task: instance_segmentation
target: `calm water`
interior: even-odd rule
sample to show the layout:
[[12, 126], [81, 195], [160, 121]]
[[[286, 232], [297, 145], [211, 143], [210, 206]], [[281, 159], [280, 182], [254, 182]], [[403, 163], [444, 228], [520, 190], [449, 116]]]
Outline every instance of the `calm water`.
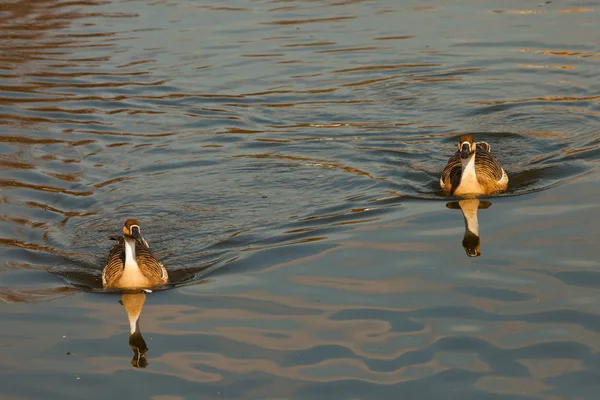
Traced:
[[[596, 399], [600, 384], [600, 259], [598, 251], [600, 197], [600, 1], [465, 1], [452, 5], [442, 1], [350, 0], [148, 0], [110, 1], [10, 0], [0, 4], [0, 187], [0, 397], [4, 399], [144, 398], [162, 400], [196, 398], [261, 399]], [[103, 292], [99, 276], [113, 235], [130, 216], [140, 220], [143, 233], [171, 273], [171, 287], [145, 296]], [[508, 192], [499, 197], [459, 202], [439, 195], [439, 174], [463, 132], [489, 142], [511, 177]]]

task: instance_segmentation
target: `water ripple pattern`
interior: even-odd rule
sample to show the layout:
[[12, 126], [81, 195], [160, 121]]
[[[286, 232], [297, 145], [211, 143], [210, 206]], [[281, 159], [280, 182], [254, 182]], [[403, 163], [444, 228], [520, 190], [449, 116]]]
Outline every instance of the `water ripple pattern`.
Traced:
[[[0, 394], [17, 398], [68, 397], [73, 373], [66, 361], [47, 371], [58, 355], [71, 354], [92, 393], [103, 394], [98, 375], [109, 375], [116, 387], [127, 387], [121, 349], [98, 343], [122, 340], [116, 334], [127, 322], [122, 306], [101, 293], [100, 274], [110, 242], [127, 217], [140, 219], [144, 235], [171, 273], [171, 289], [149, 296], [141, 320], [155, 381], [137, 393], [157, 399], [182, 398], [201, 391], [209, 398], [352, 398], [539, 399], [589, 398], [592, 378], [598, 371], [597, 256], [590, 249], [598, 228], [573, 228], [597, 215], [597, 168], [600, 157], [599, 1], [479, 2], [464, 0], [457, 3], [380, 0], [127, 0], [11, 0], [0, 3], [0, 300], [8, 305], [0, 316], [2, 340], [18, 342], [3, 357], [11, 381], [1, 385]], [[446, 209], [437, 180], [460, 135], [466, 133], [489, 143], [511, 177], [508, 191], [481, 214], [483, 257], [468, 264], [460, 245], [463, 226], [458, 211]], [[40, 349], [39, 360], [22, 366], [18, 353]], [[32, 334], [17, 340], [20, 331], [49, 333], [43, 341]], [[78, 338], [60, 342], [62, 325]], [[41, 381], [37, 389], [22, 383], [34, 375]]]

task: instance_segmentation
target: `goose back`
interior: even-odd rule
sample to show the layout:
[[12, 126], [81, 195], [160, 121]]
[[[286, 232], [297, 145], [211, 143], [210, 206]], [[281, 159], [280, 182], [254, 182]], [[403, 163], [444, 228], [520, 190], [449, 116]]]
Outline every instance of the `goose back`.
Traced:
[[447, 164], [442, 173], [440, 181], [443, 191], [447, 193], [453, 194], [455, 189], [460, 185], [461, 178], [462, 174], [462, 167], [460, 155], [460, 152], [457, 151], [449, 160]]
[[482, 186], [494, 186], [503, 178], [503, 170], [496, 158], [489, 151], [479, 150], [479, 147], [475, 154], [475, 168], [477, 179]]

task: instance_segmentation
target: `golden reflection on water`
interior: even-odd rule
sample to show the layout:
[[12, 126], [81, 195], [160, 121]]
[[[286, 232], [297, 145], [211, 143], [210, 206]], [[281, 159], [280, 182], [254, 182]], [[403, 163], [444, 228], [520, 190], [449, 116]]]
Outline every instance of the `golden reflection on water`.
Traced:
[[[455, 364], [445, 359], [445, 354], [452, 355], [452, 351], [437, 350], [435, 358], [388, 371], [374, 370], [367, 361], [379, 360], [391, 362], [419, 349], [434, 345], [445, 338], [436, 333], [435, 324], [444, 320], [443, 314], [432, 319], [413, 332], [398, 332], [391, 329], [389, 323], [377, 316], [380, 309], [372, 309], [371, 314], [355, 320], [335, 320], [335, 314], [346, 310], [349, 305], [333, 304], [295, 296], [275, 296], [271, 293], [261, 291], [243, 293], [219, 298], [223, 305], [233, 299], [246, 303], [259, 302], [264, 308], [243, 309], [223, 307], [215, 310], [197, 308], [188, 311], [166, 308], [162, 311], [173, 315], [174, 319], [158, 328], [162, 334], [181, 335], [178, 330], [169, 329], [168, 326], [193, 326], [195, 321], [218, 321], [213, 328], [186, 331], [189, 338], [196, 335], [207, 338], [216, 337], [230, 339], [232, 344], [243, 343], [249, 345], [248, 349], [259, 348], [275, 352], [301, 352], [316, 348], [340, 347], [352, 349], [352, 354], [364, 358], [348, 357], [327, 358], [307, 365], [295, 365], [290, 361], [284, 362], [261, 357], [261, 353], [251, 350], [245, 355], [206, 350], [170, 352], [159, 357], [156, 361], [169, 366], [165, 373], [183, 376], [193, 381], [206, 382], [224, 381], [228, 373], [249, 374], [258, 371], [264, 371], [273, 376], [303, 381], [318, 382], [333, 382], [340, 378], [340, 374], [331, 372], [342, 368], [346, 371], [341, 377], [350, 378], [360, 371], [360, 380], [390, 384], [418, 379], [442, 371], [454, 368]], [[445, 286], [431, 287], [429, 282], [407, 281], [403, 283], [386, 281], [356, 282], [349, 286], [345, 279], [340, 279], [340, 287], [336, 283], [336, 279], [329, 279], [328, 288], [355, 292], [355, 283], [359, 288], [373, 286], [366, 292], [375, 295], [378, 286], [385, 292], [395, 293], [444, 290]], [[489, 322], [494, 331], [472, 333], [477, 337], [483, 337], [498, 346], [511, 347], [509, 343], [503, 343], [507, 336], [521, 334], [525, 329], [533, 332], [540, 327], [535, 324], [506, 322]], [[479, 383], [484, 386], [492, 380], [502, 380], [503, 376], [494, 370], [493, 361], [476, 355], [467, 364], [460, 364], [463, 369], [487, 373]], [[271, 311], [283, 306], [290, 307], [290, 311], [303, 311], [302, 315], [293, 315], [296, 326], [292, 329], [267, 328], [276, 321], [286, 321], [290, 315], [270, 315]], [[318, 286], [325, 282], [325, 276], [304, 277], [296, 283], [301, 285]], [[491, 301], [481, 300], [477, 307], [492, 313], [496, 312], [497, 304]], [[401, 338], [408, 343], [394, 349], [393, 342]], [[593, 335], [583, 338], [578, 336], [578, 340], [593, 344]], [[411, 346], [411, 337], [421, 339], [418, 346]], [[386, 348], [384, 353], [378, 353], [377, 346]], [[408, 311], [391, 307], [390, 312]], [[207, 295], [200, 295], [197, 300], [208, 299]], [[229, 321], [236, 321], [235, 326], [230, 326]], [[401, 284], [394, 291], [394, 283]], [[263, 327], [253, 326], [258, 321]], [[457, 352], [455, 357], [461, 357], [462, 352]], [[532, 346], [540, 341], [534, 339]], [[313, 310], [312, 315], [307, 315], [309, 310]], [[537, 365], [536, 360], [530, 361]]]
[[564, 9], [557, 12], [563, 14], [568, 13], [578, 13], [595, 12], [595, 9], [587, 8], [579, 8], [575, 9]]
[[0, 302], [9, 303], [20, 302], [33, 303], [50, 301], [59, 299], [65, 297], [75, 295], [79, 293], [78, 289], [71, 287], [45, 288], [39, 289], [27, 289], [21, 290], [8, 287], [0, 287]]

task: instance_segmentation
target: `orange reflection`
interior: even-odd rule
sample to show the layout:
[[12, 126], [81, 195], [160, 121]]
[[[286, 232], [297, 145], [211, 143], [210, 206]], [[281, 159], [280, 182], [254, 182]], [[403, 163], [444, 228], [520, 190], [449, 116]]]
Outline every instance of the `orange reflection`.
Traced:
[[567, 9], [558, 11], [558, 13], [562, 13], [560, 14], [567, 13], [578, 13], [591, 12], [595, 12], [595, 10], [594, 9], [586, 8], [580, 8], [578, 9]]

